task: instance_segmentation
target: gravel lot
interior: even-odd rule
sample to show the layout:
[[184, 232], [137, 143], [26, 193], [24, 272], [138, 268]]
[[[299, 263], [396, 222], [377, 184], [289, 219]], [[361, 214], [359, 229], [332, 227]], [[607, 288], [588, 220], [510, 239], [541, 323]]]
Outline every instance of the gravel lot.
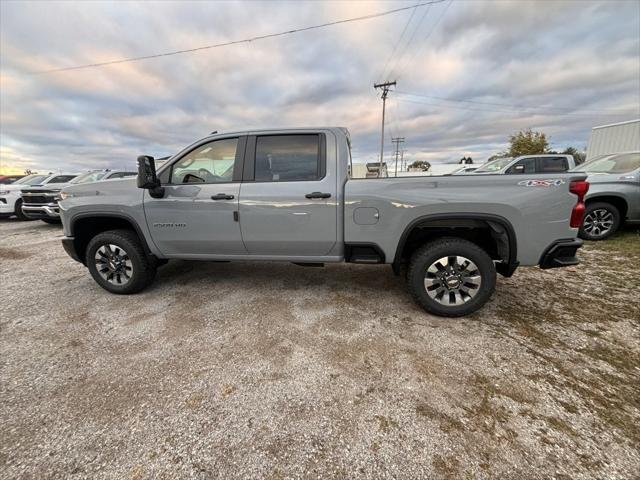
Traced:
[[0, 322], [0, 478], [357, 478], [638, 478], [640, 463], [640, 231], [630, 228], [610, 241], [589, 245], [581, 251], [582, 265], [561, 270], [520, 269], [512, 279], [499, 278], [497, 293], [486, 307], [472, 317], [452, 320], [433, 317], [417, 308], [389, 267], [334, 265], [321, 269], [282, 264], [172, 262], [161, 269], [153, 287], [139, 295], [126, 297], [110, 295], [95, 284], [84, 268], [67, 257], [60, 244], [61, 228], [42, 223], [0, 220], [0, 278], [3, 295]]

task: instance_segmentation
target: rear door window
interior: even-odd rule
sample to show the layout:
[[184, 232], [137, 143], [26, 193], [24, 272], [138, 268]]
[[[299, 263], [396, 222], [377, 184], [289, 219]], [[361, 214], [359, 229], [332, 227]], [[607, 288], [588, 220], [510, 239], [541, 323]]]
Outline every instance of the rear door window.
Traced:
[[568, 170], [568, 163], [566, 158], [562, 157], [538, 157], [537, 162], [538, 169], [538, 173], [555, 173], [564, 172]]
[[255, 169], [255, 182], [306, 181], [315, 181], [323, 177], [321, 166], [321, 149], [320, 136], [316, 134], [301, 134], [299, 135], [286, 135], [258, 136], [256, 140]]

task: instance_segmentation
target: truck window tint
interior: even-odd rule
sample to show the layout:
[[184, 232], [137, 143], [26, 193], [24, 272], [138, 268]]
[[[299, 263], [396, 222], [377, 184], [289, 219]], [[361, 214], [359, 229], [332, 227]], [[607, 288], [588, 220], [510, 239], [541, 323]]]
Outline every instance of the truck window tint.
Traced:
[[198, 147], [186, 155], [174, 164], [172, 168], [171, 184], [189, 183], [218, 183], [231, 182], [233, 179], [233, 172], [236, 154], [238, 138], [232, 138], [210, 142]]
[[255, 170], [255, 181], [262, 182], [293, 181], [304, 181], [315, 180], [319, 178], [319, 135], [282, 135], [280, 136], [261, 136], [257, 138], [256, 147]]
[[566, 158], [560, 157], [538, 157], [538, 173], [546, 173], [563, 172], [568, 170], [568, 164]]

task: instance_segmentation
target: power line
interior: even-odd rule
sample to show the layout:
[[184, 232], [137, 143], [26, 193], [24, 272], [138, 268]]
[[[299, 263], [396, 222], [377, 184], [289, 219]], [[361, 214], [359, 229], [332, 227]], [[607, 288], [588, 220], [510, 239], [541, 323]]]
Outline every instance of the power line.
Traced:
[[382, 17], [410, 9], [442, 2], [446, 0], [432, 0], [428, 2], [419, 3], [386, 11], [372, 14], [329, 22], [321, 24], [268, 34], [216, 44], [186, 49], [142, 56], [126, 58], [102, 62], [65, 67], [33, 72], [29, 73], [33, 75], [37, 75], [90, 68], [99, 67], [110, 65], [144, 60], [181, 54], [211, 49], [263, 40], [327, 27], [342, 24]]
[[385, 64], [380, 75], [380, 80], [383, 81], [385, 72], [388, 65], [390, 61], [393, 57], [405, 34], [409, 25], [410, 25], [413, 18], [414, 17], [418, 7], [418, 5], [416, 5], [413, 10], [409, 18], [404, 27], [400, 36], [393, 49], [391, 54], [385, 63]]
[[391, 75], [397, 67], [399, 62], [401, 62], [406, 54], [406, 50], [412, 42], [421, 25], [431, 8], [431, 3], [425, 10], [413, 29], [413, 32], [404, 46], [402, 53], [398, 57], [391, 67], [388, 76], [392, 76]]
[[[423, 48], [427, 41], [433, 33], [440, 22], [447, 12], [449, 8], [453, 2], [453, 0], [449, 0], [449, 2], [444, 8], [440, 16], [436, 20], [432, 27], [427, 34], [424, 39]], [[417, 54], [423, 49], [419, 48], [399, 65], [400, 68], [396, 71], [396, 76], [399, 76], [403, 71], [411, 62], [417, 55]], [[398, 65], [395, 66], [398, 67]]]
[[[401, 91], [395, 91], [399, 95], [423, 98], [456, 103], [470, 103], [475, 104], [510, 108], [516, 110], [495, 109], [494, 111], [506, 113], [518, 113], [518, 110], [544, 110], [540, 113], [547, 113], [551, 111], [555, 111], [566, 114], [575, 115], [583, 115], [602, 114], [607, 111], [611, 112], [611, 110], [582, 110], [576, 113], [573, 109], [556, 107], [530, 106], [519, 104], [513, 104], [499, 103], [462, 99], [454, 99], [429, 95], [420, 94]], [[625, 113], [610, 113], [607, 115], [622, 115]], [[414, 101], [413, 103], [419, 103], [432, 104], [432, 103]], [[410, 101], [401, 99], [400, 101]], [[491, 111], [489, 108], [485, 111]], [[441, 105], [446, 107], [447, 105]]]

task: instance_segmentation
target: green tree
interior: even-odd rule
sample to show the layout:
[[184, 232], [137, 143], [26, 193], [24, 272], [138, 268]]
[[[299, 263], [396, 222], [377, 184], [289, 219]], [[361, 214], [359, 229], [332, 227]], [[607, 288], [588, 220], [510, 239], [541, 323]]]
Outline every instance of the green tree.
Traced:
[[561, 153], [571, 155], [573, 156], [576, 162], [576, 164], [579, 164], [583, 163], [586, 159], [586, 153], [577, 149], [573, 147], [568, 147]]
[[549, 144], [546, 135], [542, 132], [533, 131], [530, 129], [525, 129], [527, 130], [520, 131], [510, 136], [509, 139], [510, 146], [508, 152], [508, 156], [513, 157], [524, 155], [545, 154], [549, 149]]
[[509, 156], [508, 152], [498, 152], [500, 153], [495, 154], [488, 158], [487, 162], [490, 162], [498, 159], [501, 158], [509, 157], [510, 155]]
[[429, 162], [421, 160], [418, 160], [413, 162], [410, 166], [410, 168], [419, 168], [423, 170], [423, 171], [427, 171], [429, 170], [431, 166]]

